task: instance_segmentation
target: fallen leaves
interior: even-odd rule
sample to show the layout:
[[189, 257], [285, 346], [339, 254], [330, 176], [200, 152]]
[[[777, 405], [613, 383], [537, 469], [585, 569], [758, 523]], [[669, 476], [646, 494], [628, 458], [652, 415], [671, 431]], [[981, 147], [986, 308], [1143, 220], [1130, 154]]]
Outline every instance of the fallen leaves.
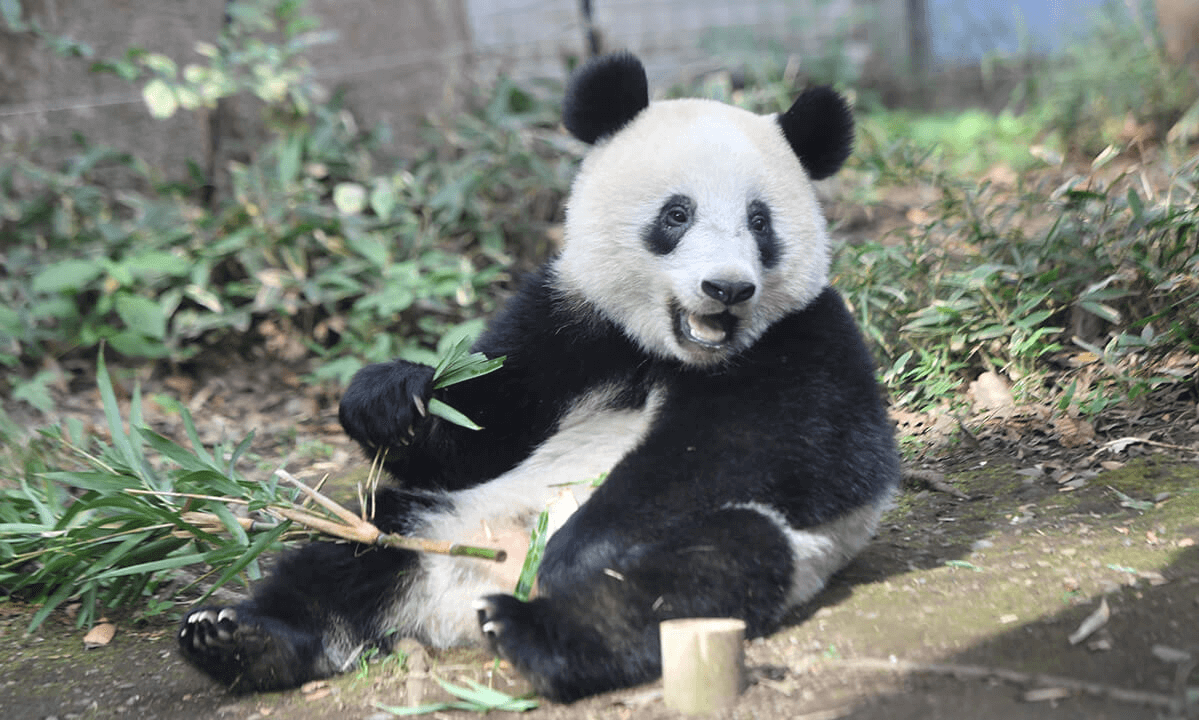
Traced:
[[115, 636], [116, 628], [114, 624], [102, 619], [99, 623], [92, 628], [83, 638], [84, 647], [89, 650], [103, 647], [108, 645]]

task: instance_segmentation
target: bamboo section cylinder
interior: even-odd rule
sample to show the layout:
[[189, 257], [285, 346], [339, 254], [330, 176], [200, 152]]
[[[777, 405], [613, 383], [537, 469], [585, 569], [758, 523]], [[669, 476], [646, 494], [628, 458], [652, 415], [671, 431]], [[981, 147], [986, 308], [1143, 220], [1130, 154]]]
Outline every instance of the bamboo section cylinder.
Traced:
[[744, 646], [745, 624], [742, 620], [726, 618], [687, 618], [664, 621], [660, 624], [664, 694], [666, 707], [688, 714], [708, 714], [733, 706], [744, 687]]

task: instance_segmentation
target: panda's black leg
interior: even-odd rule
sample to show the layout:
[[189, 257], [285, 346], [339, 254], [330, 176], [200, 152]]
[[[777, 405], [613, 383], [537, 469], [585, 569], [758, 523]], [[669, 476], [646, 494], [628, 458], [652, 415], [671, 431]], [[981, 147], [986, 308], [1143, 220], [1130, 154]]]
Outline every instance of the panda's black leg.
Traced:
[[[567, 702], [599, 692], [653, 680], [661, 671], [658, 623], [675, 617], [733, 617], [745, 619], [750, 637], [775, 630], [785, 610], [793, 563], [787, 539], [775, 522], [753, 509], [727, 508], [684, 522], [647, 524], [641, 533], [627, 527], [584, 540], [586, 533], [569, 524], [552, 539], [539, 581], [542, 595], [524, 603], [508, 595], [492, 595], [476, 603], [481, 628], [494, 650], [530, 679], [537, 691], [551, 699]], [[588, 566], [588, 558], [605, 558]]]
[[383, 622], [388, 599], [403, 591], [405, 573], [416, 567], [416, 556], [409, 552], [366, 548], [349, 544], [313, 543], [282, 557], [273, 575], [256, 588], [251, 601], [231, 607], [204, 607], [187, 613], [179, 629], [178, 640], [182, 654], [197, 667], [235, 691], [263, 691], [297, 686], [307, 681], [328, 676], [347, 669], [366, 648], [386, 647], [391, 638]]

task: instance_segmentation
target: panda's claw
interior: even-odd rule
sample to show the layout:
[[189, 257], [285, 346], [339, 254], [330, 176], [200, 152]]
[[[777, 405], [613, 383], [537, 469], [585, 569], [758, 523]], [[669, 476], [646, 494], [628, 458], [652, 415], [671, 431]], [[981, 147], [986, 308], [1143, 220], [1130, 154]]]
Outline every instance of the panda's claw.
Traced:
[[483, 634], [491, 644], [498, 652], [497, 641], [503, 632], [504, 626], [503, 622], [494, 618], [497, 612], [497, 605], [488, 598], [479, 598], [472, 603], [472, 608], [476, 611], [480, 629]]

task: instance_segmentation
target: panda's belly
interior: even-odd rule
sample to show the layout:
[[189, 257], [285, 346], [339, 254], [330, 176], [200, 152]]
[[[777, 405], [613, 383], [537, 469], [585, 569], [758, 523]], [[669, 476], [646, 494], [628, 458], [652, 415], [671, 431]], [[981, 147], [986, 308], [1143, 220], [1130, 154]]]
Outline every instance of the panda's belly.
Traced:
[[502, 563], [430, 554], [422, 556], [420, 574], [406, 596], [397, 602], [395, 627], [410, 630], [423, 640], [441, 647], [481, 641], [472, 601], [487, 594], [513, 592], [522, 569], [531, 531], [549, 504], [551, 533], [592, 494], [596, 482], [643, 439], [660, 404], [661, 394], [652, 392], [644, 407], [630, 410], [610, 410], [612, 391], [600, 391], [575, 404], [559, 424], [559, 429], [516, 468], [490, 481], [465, 490], [449, 493], [450, 509], [429, 512], [419, 519], [421, 537], [505, 549], [508, 558]]

